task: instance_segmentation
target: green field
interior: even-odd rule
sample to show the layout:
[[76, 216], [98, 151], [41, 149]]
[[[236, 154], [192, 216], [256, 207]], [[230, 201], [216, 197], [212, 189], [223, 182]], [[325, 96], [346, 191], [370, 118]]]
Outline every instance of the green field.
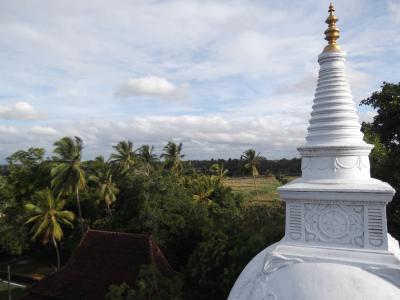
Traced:
[[[257, 197], [257, 193], [255, 190], [253, 178], [249, 177], [245, 177], [229, 178], [226, 181], [226, 185], [231, 187], [234, 191], [242, 194], [247, 201], [251, 204], [260, 202], [262, 203], [266, 203], [279, 200], [279, 196], [277, 192], [277, 187], [281, 186], [281, 183], [276, 180], [272, 175], [268, 177], [259, 177], [255, 179], [258, 193], [258, 200]], [[294, 179], [294, 177], [290, 177], [289, 180]]]
[[[7, 283], [1, 282], [0, 283], [0, 300], [8, 300], [8, 287]], [[12, 299], [15, 300], [19, 299], [19, 298], [24, 292], [24, 288], [22, 288], [13, 286], [12, 285], [11, 290]]]

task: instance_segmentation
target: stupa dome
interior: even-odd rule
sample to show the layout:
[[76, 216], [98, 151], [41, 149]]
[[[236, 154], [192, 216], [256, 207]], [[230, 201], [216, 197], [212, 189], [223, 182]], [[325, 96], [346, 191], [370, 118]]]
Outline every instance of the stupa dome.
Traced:
[[[272, 300], [319, 300], [323, 299], [336, 300], [374, 300], [378, 299], [393, 300], [398, 300], [400, 296], [398, 288], [389, 282], [375, 275], [355, 266], [331, 263], [298, 263], [278, 270], [270, 275], [264, 286], [261, 290], [265, 291], [266, 295], [252, 295], [248, 300], [257, 300], [261, 299]], [[256, 291], [258, 287], [254, 287]]]
[[[398, 286], [400, 282], [400, 268], [389, 269], [373, 266], [366, 268], [361, 262], [358, 266], [351, 259], [347, 262], [321, 257], [302, 257], [303, 251], [299, 248], [300, 255], [294, 256], [283, 254], [287, 249], [279, 242], [266, 248], [250, 261], [239, 277], [230, 294], [229, 300], [237, 300], [241, 299], [252, 300], [319, 300], [323, 299], [336, 300], [396, 300], [400, 299], [400, 290]], [[389, 251], [393, 252], [399, 248], [397, 241], [389, 236], [390, 244]], [[400, 260], [399, 253], [391, 253], [398, 257], [393, 260]]]

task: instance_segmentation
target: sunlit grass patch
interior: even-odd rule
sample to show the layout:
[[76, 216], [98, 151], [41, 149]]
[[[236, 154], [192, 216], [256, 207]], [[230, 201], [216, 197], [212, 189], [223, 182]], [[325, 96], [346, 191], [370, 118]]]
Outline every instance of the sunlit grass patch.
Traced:
[[259, 177], [254, 180], [256, 184], [258, 193], [258, 202], [257, 199], [257, 193], [254, 186], [254, 182], [253, 178], [249, 177], [228, 178], [226, 181], [226, 184], [231, 187], [234, 192], [241, 193], [246, 200], [250, 203], [260, 202], [265, 203], [271, 202], [279, 200], [279, 196], [277, 192], [277, 188], [282, 184], [272, 176], [268, 177]]

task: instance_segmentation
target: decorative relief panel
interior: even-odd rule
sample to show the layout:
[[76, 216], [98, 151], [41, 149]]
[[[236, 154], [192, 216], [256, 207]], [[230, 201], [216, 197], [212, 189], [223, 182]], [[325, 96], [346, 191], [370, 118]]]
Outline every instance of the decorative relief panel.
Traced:
[[356, 170], [360, 171], [365, 170], [369, 170], [369, 163], [368, 156], [362, 155], [357, 156], [348, 156], [326, 157], [302, 157], [302, 164], [301, 168], [303, 172], [322, 171], [331, 171], [336, 172], [342, 170]]
[[349, 205], [327, 204], [315, 204], [305, 203], [304, 208], [305, 238], [305, 243], [324, 243], [349, 245], [362, 248], [364, 245], [364, 207], [360, 205]]
[[369, 168], [368, 157], [364, 156], [357, 156], [355, 157], [337, 157], [335, 158], [334, 167], [335, 171], [341, 169], [356, 169], [356, 168], [360, 170], [367, 168]]

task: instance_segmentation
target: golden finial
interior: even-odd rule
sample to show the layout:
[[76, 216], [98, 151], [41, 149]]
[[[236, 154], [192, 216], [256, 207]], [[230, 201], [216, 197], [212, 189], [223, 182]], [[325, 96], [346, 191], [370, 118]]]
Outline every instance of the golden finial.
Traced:
[[339, 19], [334, 15], [335, 9], [332, 3], [330, 3], [329, 10], [329, 15], [325, 22], [328, 24], [328, 29], [325, 30], [325, 40], [327, 40], [329, 44], [325, 47], [323, 51], [341, 51], [340, 47], [336, 42], [336, 41], [340, 36], [340, 31], [338, 27], [337, 28], [336, 23]]

